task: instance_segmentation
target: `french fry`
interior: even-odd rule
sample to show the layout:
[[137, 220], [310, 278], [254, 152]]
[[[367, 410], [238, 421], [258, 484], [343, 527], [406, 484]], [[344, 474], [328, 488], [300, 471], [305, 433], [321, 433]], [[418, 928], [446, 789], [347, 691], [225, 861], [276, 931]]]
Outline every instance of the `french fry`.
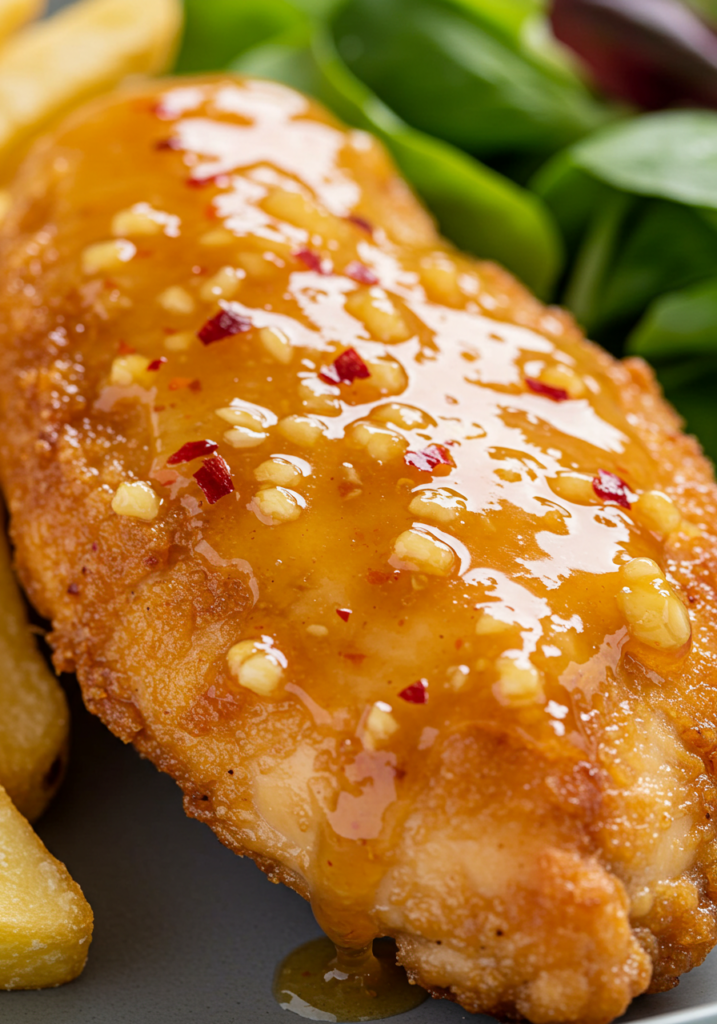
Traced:
[[130, 75], [159, 73], [168, 66], [177, 45], [182, 24], [181, 0], [81, 0], [70, 7], [17, 33], [0, 51], [0, 170], [27, 140], [72, 106], [112, 88]]
[[0, 41], [3, 41], [27, 22], [39, 17], [44, 11], [46, 7], [46, 0], [0, 0]]
[[86, 961], [93, 930], [93, 913], [79, 886], [74, 882], [64, 865], [51, 855], [28, 823], [13, 805], [6, 792], [0, 788], [0, 989], [28, 989], [53, 987], [72, 980], [80, 974]]
[[32, 821], [39, 816], [54, 793], [63, 775], [67, 746], [69, 714], [64, 694], [40, 653], [28, 626], [24, 604], [12, 573], [8, 548], [4, 535], [0, 534], [0, 679], [0, 781], [22, 813]]

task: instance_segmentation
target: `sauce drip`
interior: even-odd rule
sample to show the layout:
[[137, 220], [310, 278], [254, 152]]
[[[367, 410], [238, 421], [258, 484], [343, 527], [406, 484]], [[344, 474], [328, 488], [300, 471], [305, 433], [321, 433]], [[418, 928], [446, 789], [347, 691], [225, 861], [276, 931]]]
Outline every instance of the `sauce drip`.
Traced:
[[308, 1020], [341, 1022], [378, 1020], [402, 1014], [421, 1004], [428, 996], [424, 989], [409, 982], [405, 972], [395, 961], [395, 944], [390, 940], [377, 940], [374, 944], [357, 950], [338, 947], [328, 938], [322, 937], [298, 947], [279, 965], [274, 982], [274, 996], [281, 1006]]

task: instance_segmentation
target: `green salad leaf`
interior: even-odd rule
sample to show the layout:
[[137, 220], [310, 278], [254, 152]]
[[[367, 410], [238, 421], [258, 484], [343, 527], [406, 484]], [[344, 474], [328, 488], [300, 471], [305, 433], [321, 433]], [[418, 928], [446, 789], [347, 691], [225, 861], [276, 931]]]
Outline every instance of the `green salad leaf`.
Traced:
[[573, 147], [571, 154], [574, 165], [615, 188], [639, 195], [659, 197], [693, 206], [702, 206], [717, 210], [717, 114], [711, 111], [674, 110], [647, 115], [608, 127]]
[[666, 293], [693, 285], [713, 276], [717, 270], [717, 113], [702, 111], [673, 111], [636, 118], [604, 129], [562, 153], [547, 164], [532, 182], [535, 190], [551, 208], [566, 238], [572, 266], [562, 297], [592, 335], [617, 351], [653, 301]]
[[185, 29], [174, 71], [179, 74], [217, 70], [225, 67], [241, 53], [278, 34], [300, 26], [306, 19], [306, 15], [293, 3], [287, 0], [184, 0], [185, 14]]
[[351, 0], [338, 10], [332, 26], [338, 49], [351, 70], [410, 125], [450, 142], [482, 158], [529, 153], [548, 155], [586, 134], [614, 116], [612, 109], [596, 100], [567, 64], [563, 67], [527, 47], [525, 30], [531, 16], [526, 5], [508, 4], [502, 18], [497, 4], [482, 0]]
[[398, 165], [437, 218], [442, 231], [459, 246], [479, 256], [499, 260], [541, 295], [549, 294], [560, 268], [562, 254], [559, 236], [541, 201], [525, 190], [451, 146], [409, 127], [348, 70], [337, 54], [329, 32], [319, 27], [313, 33], [308, 46], [306, 36], [282, 36], [240, 58], [234, 67], [242, 72], [268, 75], [315, 95], [347, 123], [373, 132], [387, 145]]
[[717, 358], [717, 274], [712, 279], [708, 279], [695, 286], [664, 295], [651, 304], [643, 318], [628, 340], [628, 351], [657, 363], [682, 359], [702, 366], [702, 360], [689, 357], [709, 356]]

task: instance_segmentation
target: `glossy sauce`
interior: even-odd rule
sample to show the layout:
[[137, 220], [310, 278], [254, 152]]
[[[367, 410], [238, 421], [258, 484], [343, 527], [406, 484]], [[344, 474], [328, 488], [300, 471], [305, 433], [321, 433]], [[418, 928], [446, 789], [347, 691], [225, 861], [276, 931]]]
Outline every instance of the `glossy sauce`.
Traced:
[[[86, 113], [59, 137], [42, 196], [10, 223], [26, 234], [27, 280], [48, 314], [47, 350], [70, 443], [87, 458], [87, 508], [103, 508], [106, 550], [130, 533], [169, 552], [158, 572], [194, 559], [214, 578], [234, 581], [243, 601], [221, 612], [222, 641], [198, 662], [175, 725], [198, 792], [210, 792], [215, 824], [225, 841], [280, 861], [329, 936], [346, 947], [363, 948], [391, 926], [376, 923], [376, 896], [434, 751], [471, 724], [557, 759], [593, 758], [602, 726], [592, 697], [627, 652], [659, 677], [669, 675], [689, 650], [689, 617], [665, 576], [666, 535], [693, 529], [670, 500], [660, 514], [661, 474], [625, 412], [607, 360], [588, 347], [566, 314], [543, 308], [498, 268], [463, 257], [442, 242], [376, 143], [359, 131], [344, 132], [313, 103], [277, 84], [227, 81], [170, 88]], [[633, 628], [650, 599], [674, 614], [673, 631], [654, 644]], [[270, 758], [235, 771], [232, 750], [278, 730]], [[126, 692], [160, 736], [163, 692]], [[646, 573], [624, 578], [621, 569], [640, 557]], [[184, 461], [178, 453], [199, 441], [205, 454]], [[98, 150], [94, 142], [101, 125], [108, 145]], [[212, 748], [211, 729], [230, 738]]]
[[395, 946], [391, 943], [376, 942], [375, 953], [369, 946], [359, 950], [338, 949], [329, 939], [321, 938], [297, 948], [279, 966], [274, 983], [274, 994], [281, 1006], [307, 1019], [329, 1021], [369, 1021], [396, 1016], [420, 1005], [427, 997], [427, 993], [416, 985], [409, 984], [406, 974], [395, 962]]

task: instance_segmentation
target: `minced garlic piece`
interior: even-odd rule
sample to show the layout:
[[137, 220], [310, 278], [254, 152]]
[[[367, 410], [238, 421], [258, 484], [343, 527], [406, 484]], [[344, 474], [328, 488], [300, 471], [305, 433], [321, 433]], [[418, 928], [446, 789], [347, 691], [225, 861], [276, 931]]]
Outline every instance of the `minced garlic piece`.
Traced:
[[255, 478], [262, 483], [271, 484], [277, 486], [289, 487], [294, 486], [306, 475], [299, 466], [290, 461], [275, 456], [259, 465], [254, 471]]
[[261, 696], [268, 696], [276, 690], [283, 675], [283, 668], [277, 655], [272, 649], [257, 641], [246, 640], [236, 644], [228, 651], [227, 658], [229, 670], [241, 686]]
[[273, 260], [269, 259], [267, 254], [262, 254], [255, 252], [241, 252], [235, 258], [236, 263], [252, 278], [262, 280], [268, 279], [272, 277], [276, 274], [276, 265]]
[[679, 510], [670, 497], [662, 492], [653, 490], [642, 493], [632, 507], [635, 517], [646, 527], [664, 538], [679, 528], [682, 518]]
[[121, 211], [115, 215], [112, 221], [112, 234], [116, 237], [150, 236], [164, 233], [174, 237], [179, 234], [179, 218], [154, 209], [148, 203], [139, 203], [128, 209]]
[[301, 447], [313, 447], [325, 433], [325, 428], [321, 421], [312, 416], [292, 415], [281, 420], [278, 424], [278, 429], [284, 438]]
[[244, 276], [244, 271], [228, 266], [224, 266], [215, 274], [204, 282], [200, 289], [200, 296], [204, 302], [215, 302], [221, 299], [232, 299], [236, 294], [239, 288], [240, 282]]
[[367, 717], [364, 728], [364, 743], [369, 749], [374, 750], [380, 745], [386, 742], [399, 728], [398, 723], [393, 715], [391, 706], [383, 701], [376, 701], [372, 707]]
[[262, 204], [266, 212], [277, 219], [304, 229], [312, 235], [320, 235], [327, 239], [348, 237], [349, 231], [342, 221], [322, 209], [312, 200], [299, 191], [278, 188], [270, 192]]
[[406, 372], [400, 363], [390, 357], [379, 360], [367, 360], [367, 365], [370, 372], [370, 380], [372, 385], [380, 391], [382, 395], [397, 395], [404, 391], [408, 384], [408, 378]]
[[593, 478], [582, 474], [568, 472], [560, 473], [549, 481], [553, 490], [559, 497], [576, 504], [588, 504], [596, 501], [596, 495], [593, 486]]
[[135, 255], [137, 250], [132, 242], [124, 238], [88, 245], [82, 252], [82, 269], [85, 274], [108, 273], [122, 269]]
[[219, 247], [231, 244], [237, 241], [237, 236], [231, 232], [224, 228], [218, 227], [204, 233], [199, 239], [200, 244], [209, 247]]
[[300, 382], [298, 389], [298, 393], [303, 406], [310, 412], [331, 416], [339, 415], [341, 411], [341, 404], [339, 398], [340, 393], [338, 387], [324, 382], [317, 376], [304, 377]]
[[196, 335], [188, 331], [184, 331], [165, 336], [164, 346], [168, 351], [177, 352], [183, 352], [189, 349]]
[[423, 257], [420, 263], [420, 274], [421, 282], [429, 299], [442, 304], [455, 307], [463, 304], [464, 296], [459, 283], [460, 277], [458, 269], [453, 261], [443, 253], [436, 253]]
[[624, 615], [630, 634], [647, 645], [660, 650], [677, 651], [689, 641], [691, 634], [691, 625], [688, 612], [656, 562], [650, 558], [640, 557], [631, 560], [620, 568], [621, 589], [617, 596], [618, 603]]
[[512, 624], [500, 620], [494, 617], [488, 612], [484, 612], [478, 620], [476, 624], [476, 634], [482, 636], [494, 635], [502, 633], [512, 628]]
[[409, 506], [409, 511], [418, 517], [427, 518], [443, 524], [449, 524], [455, 522], [466, 509], [465, 500], [448, 490], [439, 488], [424, 490], [418, 493], [412, 500]]
[[415, 529], [410, 529], [401, 534], [394, 543], [394, 555], [403, 566], [410, 570], [437, 576], [450, 576], [455, 564], [456, 556], [454, 552], [448, 545], [429, 534]]
[[496, 684], [496, 693], [501, 701], [511, 706], [523, 706], [541, 702], [544, 696], [542, 674], [531, 664], [521, 665], [511, 657], [502, 657], [496, 663], [498, 674], [498, 680]]
[[369, 421], [356, 421], [347, 428], [347, 440], [352, 446], [364, 449], [371, 458], [383, 463], [402, 456], [409, 446], [404, 438], [390, 429], [373, 423]]
[[380, 287], [360, 288], [348, 296], [345, 305], [346, 310], [349, 314], [362, 322], [372, 338], [385, 343], [406, 341], [412, 335], [403, 316], [386, 293]]
[[260, 490], [254, 497], [251, 504], [264, 516], [272, 521], [271, 525], [276, 525], [296, 520], [300, 516], [305, 504], [304, 499], [297, 493], [284, 487], [279, 486]]
[[148, 483], [142, 481], [122, 482], [117, 489], [111, 503], [112, 510], [117, 514], [146, 521], [150, 521], [156, 518], [161, 504], [159, 497]]
[[192, 313], [195, 308], [195, 302], [192, 296], [187, 290], [180, 286], [170, 286], [157, 296], [157, 301], [164, 310], [170, 313], [178, 315], [187, 315]]
[[563, 364], [557, 364], [546, 368], [539, 375], [539, 381], [551, 387], [565, 391], [571, 399], [578, 399], [584, 396], [586, 392], [586, 387], [583, 379], [573, 370]]
[[276, 424], [278, 419], [271, 410], [259, 405], [234, 398], [230, 406], [220, 408], [215, 410], [215, 414], [225, 421], [234, 426], [239, 426], [258, 431], [264, 430]]
[[453, 690], [458, 691], [464, 688], [469, 679], [470, 671], [469, 666], [461, 664], [449, 668], [446, 675], [447, 683]]
[[138, 354], [115, 357], [112, 363], [110, 373], [110, 383], [115, 386], [127, 386], [137, 383], [147, 383], [152, 374], [147, 374], [147, 368], [150, 364], [150, 360]]
[[279, 362], [286, 365], [291, 361], [293, 353], [293, 348], [287, 336], [282, 331], [277, 328], [271, 327], [264, 327], [258, 333], [258, 340], [264, 348], [266, 352]]
[[310, 635], [317, 638], [323, 638], [329, 635], [329, 631], [326, 626], [319, 624], [312, 624], [306, 627], [306, 632]]
[[431, 417], [421, 410], [411, 406], [398, 403], [391, 403], [374, 408], [370, 415], [372, 419], [384, 423], [389, 423], [407, 430], [424, 428], [435, 424]]
[[245, 449], [257, 447], [267, 440], [269, 436], [265, 431], [257, 431], [246, 427], [236, 426], [224, 433], [223, 438], [231, 447], [238, 449]]

